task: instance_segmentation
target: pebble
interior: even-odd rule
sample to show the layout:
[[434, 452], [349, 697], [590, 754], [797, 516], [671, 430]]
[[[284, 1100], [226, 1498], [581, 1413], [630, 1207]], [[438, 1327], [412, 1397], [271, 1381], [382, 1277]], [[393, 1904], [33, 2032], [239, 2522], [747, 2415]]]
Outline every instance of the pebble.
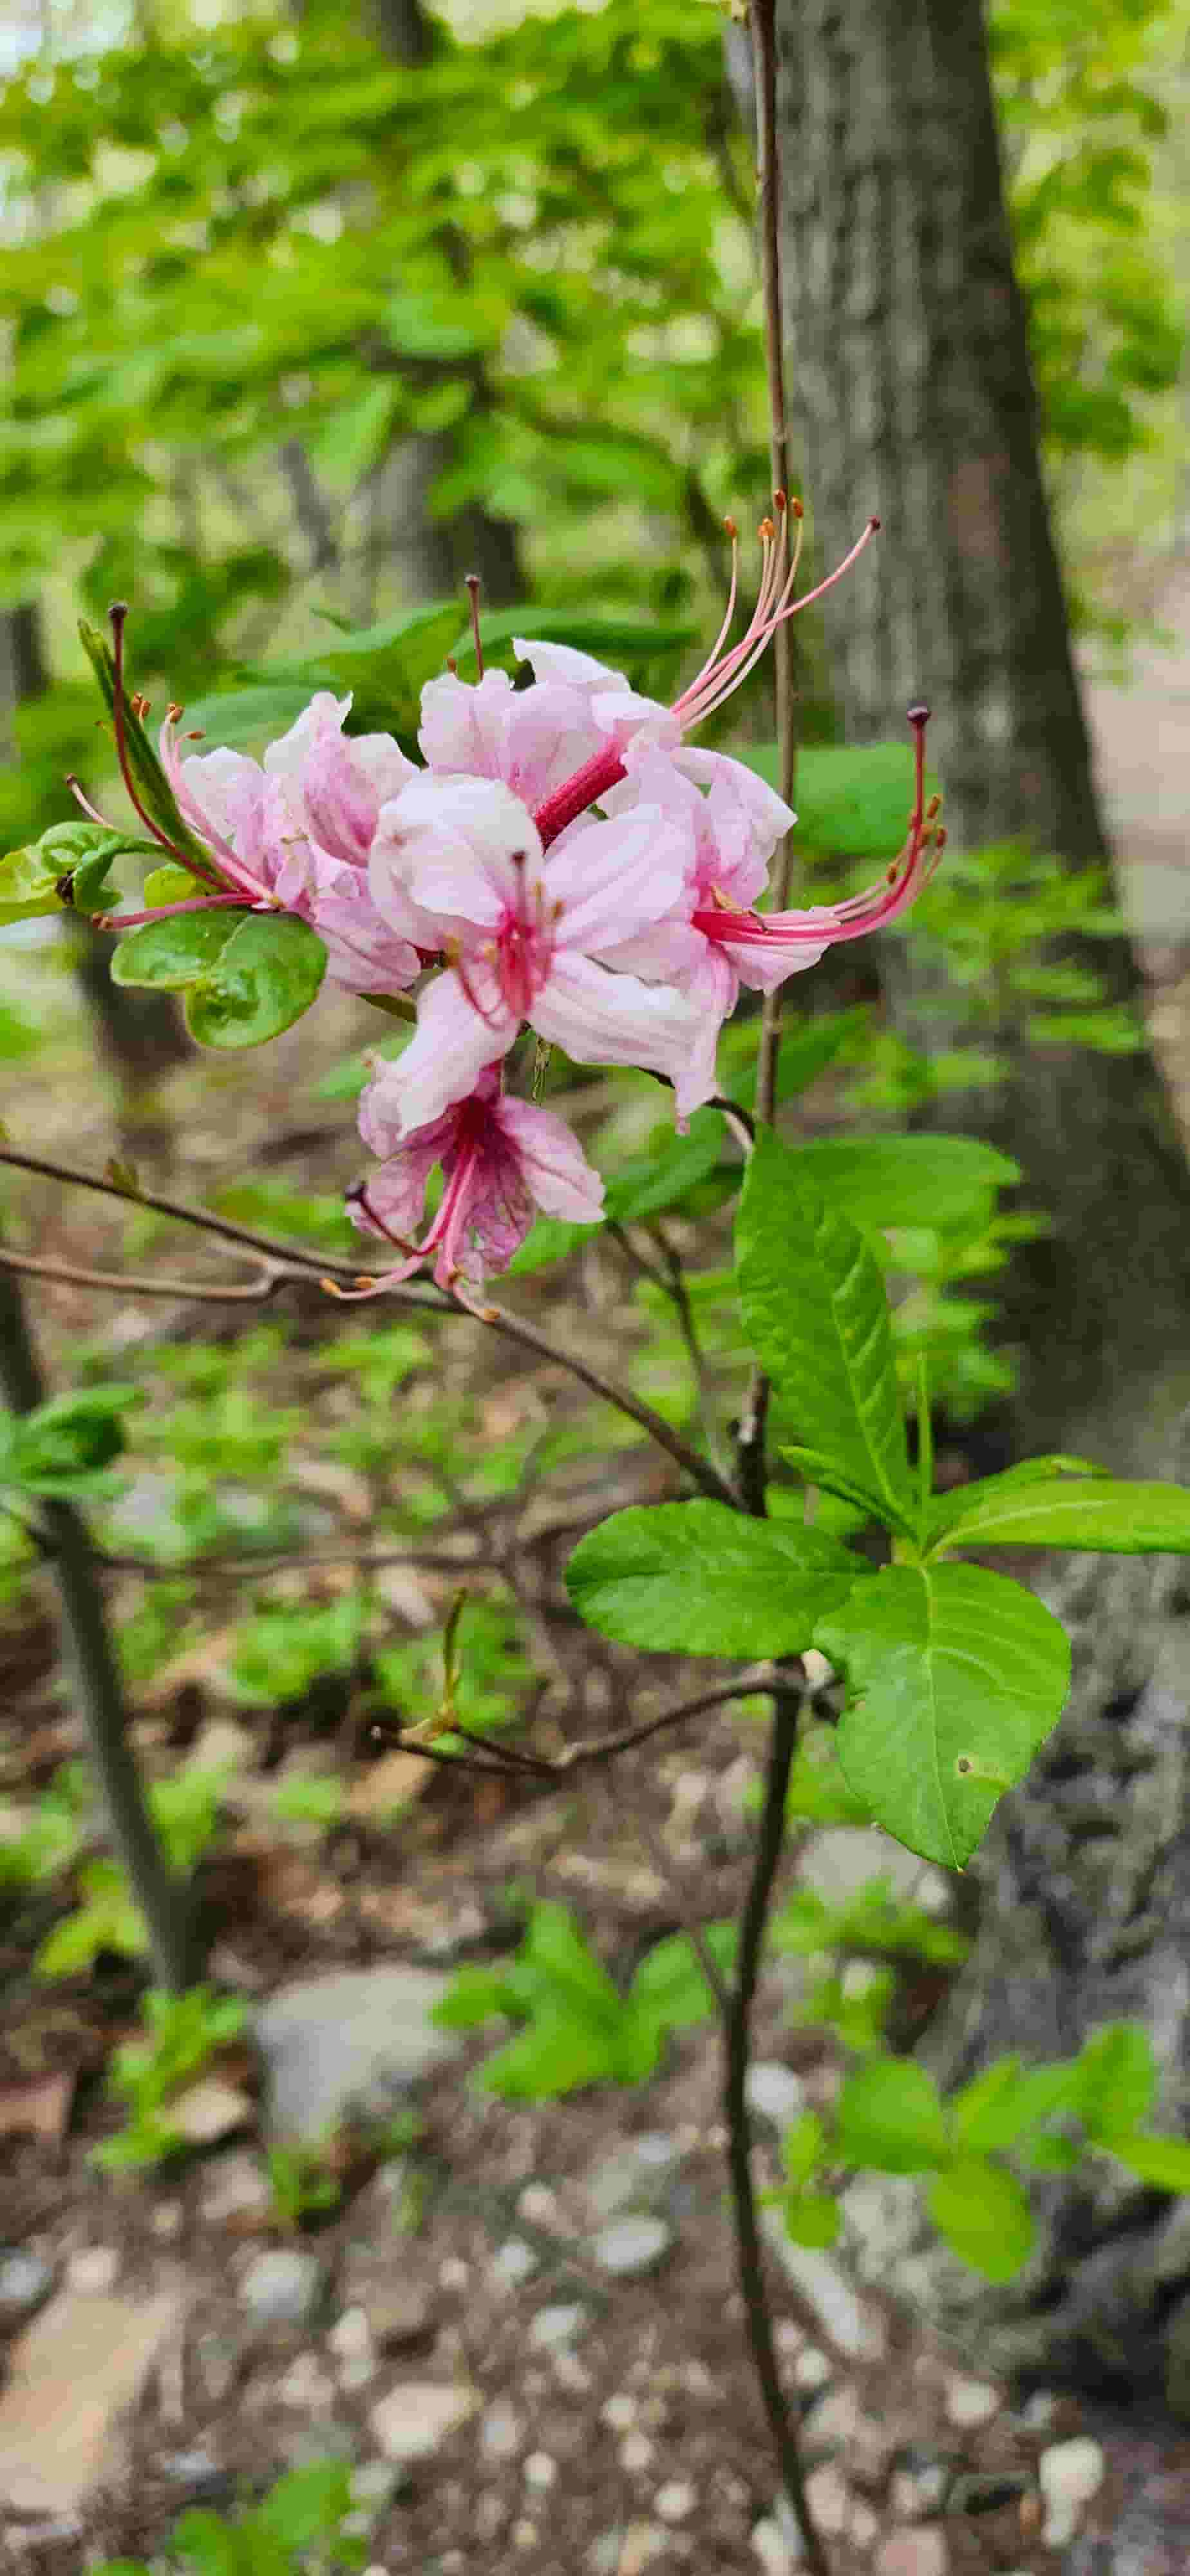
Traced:
[[557, 2462], [548, 2454], [538, 2451], [528, 2455], [524, 2463], [522, 2474], [526, 2485], [539, 2492], [547, 2492], [555, 2485], [558, 2475]]
[[828, 2384], [833, 2375], [833, 2365], [825, 2354], [817, 2347], [809, 2346], [798, 2353], [794, 2367], [794, 2378], [799, 2389], [809, 2392], [822, 2388]]
[[354, 2469], [351, 2476], [351, 2493], [354, 2504], [365, 2511], [374, 2519], [391, 2503], [401, 2484], [400, 2471], [390, 2462], [383, 2460], [370, 2460]]
[[66, 2266], [66, 2281], [71, 2290], [84, 2295], [107, 2295], [114, 2287], [120, 2272], [120, 2256], [116, 2248], [99, 2246], [82, 2249], [69, 2257]]
[[858, 2395], [851, 2385], [841, 2385], [829, 2390], [813, 2407], [807, 2418], [808, 2438], [816, 2445], [821, 2441], [841, 2446], [851, 2444], [862, 2420]]
[[560, 2388], [577, 2395], [588, 2395], [594, 2384], [592, 2375], [573, 2352], [564, 2348], [553, 2356], [553, 2369], [555, 2381]]
[[619, 2432], [627, 2431], [635, 2423], [638, 2412], [638, 2401], [630, 2392], [616, 2392], [606, 2400], [600, 2411], [602, 2420], [611, 2430]]
[[381, 2352], [392, 2353], [421, 2340], [430, 2332], [432, 2321], [431, 2299], [425, 2288], [413, 2281], [397, 2280], [365, 2298], [364, 2304], [373, 2345]]
[[874, 2576], [947, 2576], [949, 2561], [946, 2541], [940, 2530], [931, 2526], [906, 2528], [889, 2533], [878, 2552], [874, 2564]]
[[749, 2067], [746, 2079], [745, 2096], [747, 2107], [754, 2117], [765, 2119], [778, 2129], [784, 2129], [800, 2117], [805, 2107], [804, 2087], [798, 2077], [781, 2063], [773, 2061], [758, 2061]]
[[152, 2211], [150, 2223], [153, 2236], [161, 2241], [173, 2241], [181, 2232], [183, 2221], [183, 2209], [179, 2202], [163, 2202]]
[[316, 2352], [304, 2352], [297, 2356], [278, 2384], [276, 2393], [279, 2403], [295, 2411], [321, 2414], [332, 2406], [334, 2393], [332, 2382]]
[[522, 2424], [510, 2399], [501, 2395], [485, 2411], [480, 2431], [481, 2449], [490, 2460], [505, 2460], [515, 2456], [521, 2447], [524, 2437]]
[[169, 2123], [191, 2146], [209, 2146], [249, 2125], [253, 2121], [254, 2107], [248, 2093], [218, 2076], [208, 2076], [197, 2081], [169, 2103]]
[[531, 2321], [528, 2337], [529, 2348], [537, 2352], [556, 2351], [570, 2344], [583, 2332], [589, 2321], [589, 2311], [583, 2303], [559, 2303], [540, 2310]]
[[306, 2142], [326, 2136], [352, 2111], [382, 2119], [406, 2104], [416, 2084], [459, 2054], [459, 2034], [436, 2027], [432, 2017], [448, 1986], [446, 1975], [413, 1966], [381, 1965], [303, 1980], [273, 1995], [256, 2016], [256, 2037], [266, 2070], [268, 2122], [274, 2136]]
[[1094, 2498], [1105, 2476], [1105, 2456], [1099, 2443], [1088, 2437], [1080, 2437], [1047, 2447], [1038, 2464], [1038, 2478], [1046, 2510], [1042, 2536], [1045, 2546], [1064, 2549], [1073, 2538], [1081, 2507]]
[[1041, 2390], [1030, 2396], [1021, 2410], [1021, 2422], [1030, 2429], [1039, 2430], [1047, 2429], [1053, 2420], [1059, 2400], [1053, 2392]]
[[989, 2423], [1000, 2410], [1002, 2402], [1001, 2390], [991, 2384], [964, 2377], [953, 2377], [947, 2384], [944, 2401], [947, 2420], [958, 2429], [974, 2429]]
[[786, 2275], [812, 2308], [823, 2327], [842, 2352], [852, 2359], [880, 2359], [886, 2346], [883, 2322], [864, 2307], [837, 2263], [823, 2251], [792, 2244], [776, 2211], [765, 2213], [764, 2231]]
[[878, 2515], [863, 2501], [855, 2501], [852, 2506], [848, 2529], [849, 2539], [860, 2549], [870, 2549], [879, 2536], [880, 2524]]
[[532, 2182], [522, 2190], [517, 2202], [517, 2213], [527, 2224], [546, 2229], [554, 2228], [561, 2223], [561, 2209], [556, 2194], [549, 2186]]
[[697, 2501], [697, 2491], [688, 2481], [674, 2480], [663, 2485], [653, 2499], [654, 2510], [664, 2523], [673, 2524], [683, 2522], [694, 2511]]
[[539, 2269], [540, 2258], [525, 2240], [516, 2237], [508, 2239], [496, 2252], [490, 2267], [493, 2280], [501, 2288], [512, 2290], [524, 2283]]
[[162, 2474], [174, 2484], [192, 2490], [195, 2495], [206, 2494], [228, 2482], [227, 2473], [218, 2466], [207, 2449], [197, 2447], [161, 2456], [158, 2463]]
[[512, 2545], [517, 2549], [523, 2552], [536, 2548], [538, 2540], [537, 2526], [529, 2519], [520, 2519], [514, 2524], [511, 2535]]
[[246, 2149], [237, 2149], [219, 2156], [208, 2169], [200, 2205], [201, 2219], [212, 2225], [246, 2223], [266, 2214], [271, 2207], [272, 2195], [269, 2180], [254, 2154]]
[[666, 2193], [675, 2166], [680, 2162], [682, 2151], [676, 2140], [664, 2132], [649, 2132], [627, 2142], [595, 2169], [584, 2187], [588, 2202], [596, 2217], [606, 2222], [629, 2210], [653, 2207]]
[[895, 2469], [890, 2486], [890, 2509], [896, 2519], [904, 2523], [927, 2519], [941, 2510], [951, 2474], [945, 2463], [924, 2461], [920, 2465]]
[[362, 2306], [354, 2306], [345, 2310], [330, 2330], [326, 2338], [328, 2347], [341, 2361], [372, 2360], [374, 2352], [372, 2333], [367, 2313]]
[[477, 2411], [480, 2401], [477, 2393], [463, 2384], [423, 2382], [399, 2386], [372, 2408], [369, 2420], [372, 2433], [386, 2458], [401, 2464], [428, 2458]]
[[490, 2490], [480, 2495], [475, 2505], [474, 2522], [476, 2537], [483, 2543], [490, 2544], [495, 2542], [503, 2529], [507, 2519], [507, 2509], [502, 2498]]
[[470, 2277], [470, 2265], [460, 2257], [446, 2257], [441, 2264], [439, 2271], [440, 2286], [447, 2291], [456, 2292], [461, 2291], [467, 2287]]
[[803, 2553], [794, 2549], [778, 2521], [771, 2517], [765, 2517], [754, 2526], [751, 2536], [752, 2549], [760, 2561], [765, 2576], [792, 2576]]
[[626, 2216], [599, 2230], [591, 2242], [591, 2254], [602, 2269], [617, 2278], [634, 2278], [650, 2273], [662, 2262], [674, 2244], [674, 2232], [665, 2221], [657, 2217]]
[[664, 2527], [647, 2521], [636, 2521], [629, 2524], [623, 2534], [617, 2576], [642, 2576], [642, 2571], [669, 2547], [669, 2536]]
[[621, 2466], [627, 2474], [634, 2475], [641, 2474], [650, 2467], [655, 2456], [655, 2445], [644, 2431], [634, 2429], [627, 2432], [620, 2444], [618, 2455]]
[[49, 2296], [54, 2286], [54, 2273], [51, 2265], [35, 2253], [17, 2250], [0, 2256], [0, 2326], [8, 2327], [31, 2315]]
[[851, 2497], [843, 2478], [833, 2465], [826, 2465], [814, 2471], [807, 2481], [806, 2492], [814, 2521], [827, 2537], [842, 2534], [850, 2518]]
[[255, 2256], [240, 2282], [239, 2298], [260, 2325], [300, 2325], [311, 2321], [323, 2293], [323, 2269], [315, 2256], [290, 2249], [268, 2249]]

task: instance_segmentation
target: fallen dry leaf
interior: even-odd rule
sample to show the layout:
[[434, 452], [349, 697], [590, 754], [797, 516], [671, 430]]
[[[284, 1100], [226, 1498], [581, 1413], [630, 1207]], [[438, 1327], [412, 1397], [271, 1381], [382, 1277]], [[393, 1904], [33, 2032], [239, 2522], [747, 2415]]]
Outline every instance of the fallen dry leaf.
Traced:
[[0, 2087], [0, 2136], [34, 2136], [53, 2146], [60, 2145], [68, 2125], [76, 2078], [72, 2071], [48, 2074], [28, 2082]]

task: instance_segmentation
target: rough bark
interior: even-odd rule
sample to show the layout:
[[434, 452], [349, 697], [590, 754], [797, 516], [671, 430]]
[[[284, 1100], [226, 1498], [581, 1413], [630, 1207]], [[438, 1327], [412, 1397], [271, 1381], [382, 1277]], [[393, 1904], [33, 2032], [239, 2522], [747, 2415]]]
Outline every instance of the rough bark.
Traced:
[[[1015, 837], [1078, 864], [1105, 853], [1041, 471], [1024, 310], [1012, 270], [980, 0], [777, 0], [787, 372], [821, 559], [835, 560], [871, 510], [884, 532], [828, 612], [846, 738], [886, 736], [914, 695], [930, 698], [953, 835], [970, 846]], [[1168, 1565], [1076, 1562], [1053, 1588], [1075, 1639], [1076, 1679], [1070, 1709], [1031, 1785], [1007, 1802], [987, 1847], [977, 1951], [933, 2051], [953, 2076], [969, 2073], [1010, 2046], [1034, 2056], [1072, 2048], [1103, 2019], [1135, 2014], [1150, 2027], [1174, 2120], [1190, 2074], [1190, 1595]], [[1007, 1320], [1023, 1356], [1016, 1446], [1080, 1448], [1122, 1472], [1168, 1473], [1190, 1387], [1190, 1183], [1151, 1059], [1029, 1046], [1011, 1031], [1012, 1074], [987, 1123], [1025, 1168], [1027, 1201], [1052, 1217], [1052, 1232], [1012, 1267]], [[1157, 2383], [1190, 2412], [1190, 2222], [1138, 2187], [1049, 2185], [1041, 2255], [1020, 2291], [979, 2299], [973, 2331], [1003, 2359], [1100, 2384]], [[1114, 996], [1135, 990], [1134, 960], [1122, 939], [1091, 951]], [[912, 1026], [923, 995], [900, 968], [893, 1008]], [[971, 2284], [946, 2301], [972, 2325]]]

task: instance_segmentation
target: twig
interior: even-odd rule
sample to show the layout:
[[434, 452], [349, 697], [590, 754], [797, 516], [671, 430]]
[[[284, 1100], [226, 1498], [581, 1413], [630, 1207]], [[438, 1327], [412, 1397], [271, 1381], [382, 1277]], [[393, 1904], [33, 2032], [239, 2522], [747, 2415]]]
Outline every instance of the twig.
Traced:
[[796, 1712], [784, 1695], [776, 1700], [766, 1772], [764, 1803], [742, 1923], [735, 1978], [724, 2033], [724, 2112], [728, 2133], [728, 2162], [734, 2210], [739, 2278], [753, 2362], [784, 2485], [799, 2529], [812, 2576], [831, 2576], [830, 2564], [807, 2501], [805, 2472], [796, 2431], [783, 2397], [765, 2283], [751, 2164], [751, 2126], [746, 2097], [751, 2014], [774, 1879], [784, 1839], [786, 1801], [796, 1739]]
[[[156, 1982], [172, 1991], [180, 1991], [198, 1971], [192, 1891], [169, 1867], [156, 1837], [129, 1737], [129, 1712], [83, 1519], [71, 1501], [47, 1498], [43, 1505], [66, 1632], [74, 1661], [78, 1695], [114, 1845], [146, 1925]], [[0, 1385], [14, 1413], [28, 1414], [45, 1400], [45, 1388], [16, 1280], [0, 1274]]]
[[733, 1682], [717, 1686], [653, 1718], [617, 1733], [577, 1740], [552, 1760], [551, 1768], [559, 1773], [632, 1749], [663, 1732], [713, 1708], [762, 1691], [777, 1697], [788, 1697], [799, 1703], [805, 1692], [802, 1683], [791, 1673], [785, 1676], [768, 1664], [737, 1677]]

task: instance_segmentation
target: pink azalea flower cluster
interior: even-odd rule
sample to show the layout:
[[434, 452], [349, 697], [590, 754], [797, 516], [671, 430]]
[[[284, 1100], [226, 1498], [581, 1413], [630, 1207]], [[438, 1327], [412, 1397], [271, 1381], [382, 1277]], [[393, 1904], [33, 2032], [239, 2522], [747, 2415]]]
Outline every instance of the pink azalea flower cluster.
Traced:
[[[880, 884], [848, 903], [773, 913], [757, 911], [773, 854], [797, 817], [741, 762], [687, 745], [686, 736], [740, 685], [781, 622], [843, 575], [877, 524], [819, 589], [796, 600], [783, 497], [777, 527], [764, 523], [761, 590], [751, 620], [733, 645], [736, 578], [718, 640], [697, 678], [670, 708], [635, 695], [623, 675], [568, 647], [518, 639], [514, 650], [534, 676], [524, 689], [495, 669], [466, 685], [452, 670], [423, 690], [419, 767], [387, 735], [346, 736], [350, 702], [321, 692], [260, 764], [228, 750], [183, 758], [174, 709], [161, 733], [162, 757], [182, 816], [210, 854], [214, 893], [197, 900], [284, 908], [310, 923], [326, 944], [330, 978], [363, 995], [401, 993], [434, 965], [418, 996], [416, 1032], [400, 1059], [380, 1065], [362, 1101], [360, 1131], [381, 1167], [351, 1199], [354, 1220], [401, 1255], [380, 1285], [398, 1282], [426, 1261], [446, 1289], [506, 1268], [538, 1208], [554, 1217], [593, 1223], [602, 1213], [602, 1184], [560, 1116], [505, 1093], [503, 1063], [525, 1025], [581, 1063], [648, 1068], [672, 1083], [679, 1122], [714, 1095], [716, 1040], [743, 987], [769, 993], [836, 943], [877, 928], [910, 905], [935, 864], [942, 837], [924, 803], [924, 708], [910, 711], [917, 738], [917, 796], [906, 847]], [[427, 1177], [442, 1165], [443, 1198], [427, 1233], [417, 1239]]]

